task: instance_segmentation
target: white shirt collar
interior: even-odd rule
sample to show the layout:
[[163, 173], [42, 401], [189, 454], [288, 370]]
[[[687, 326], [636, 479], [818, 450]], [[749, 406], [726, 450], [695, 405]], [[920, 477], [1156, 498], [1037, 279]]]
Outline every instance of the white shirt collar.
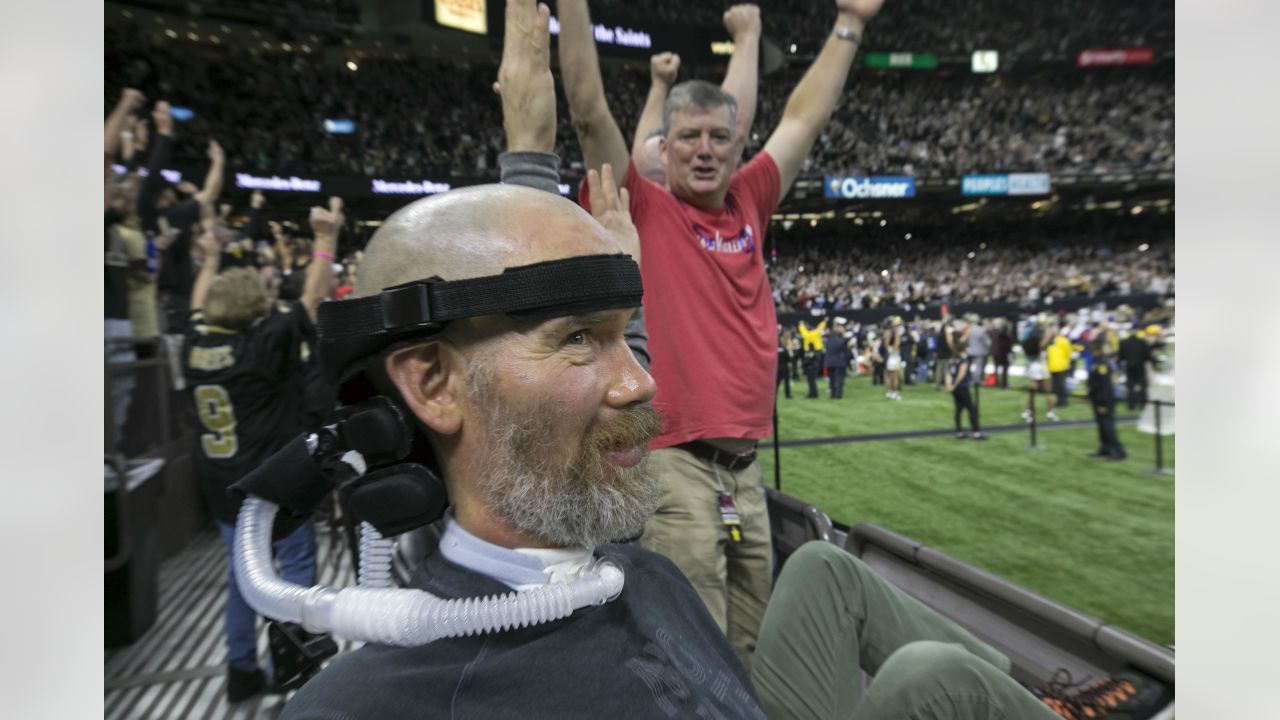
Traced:
[[587, 548], [524, 548], [510, 549], [493, 544], [477, 537], [460, 526], [450, 511], [446, 516], [446, 528], [439, 544], [440, 552], [451, 562], [492, 578], [516, 590], [524, 590], [550, 583], [576, 580], [592, 558], [592, 550]]

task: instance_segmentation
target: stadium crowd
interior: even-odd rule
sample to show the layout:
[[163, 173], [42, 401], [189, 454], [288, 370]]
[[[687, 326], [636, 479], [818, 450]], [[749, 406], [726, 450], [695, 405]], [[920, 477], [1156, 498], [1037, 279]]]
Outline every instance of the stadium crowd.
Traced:
[[[1023, 3], [1016, 0], [984, 0], [964, 4], [964, 12], [957, 12], [955, 4], [942, 0], [906, 0], [888, 5], [877, 21], [875, 33], [867, 38], [868, 51], [907, 51], [943, 53], [967, 53], [976, 49], [991, 48], [1023, 54], [1051, 52], [1059, 55], [1083, 47], [1127, 47], [1172, 46], [1173, 31], [1172, 6], [1150, 0], [1119, 5], [1101, 0], [1069, 0], [1048, 5]], [[794, 42], [798, 53], [812, 54], [830, 29], [829, 5], [821, 0], [762, 0], [761, 7], [766, 36], [779, 42], [785, 51]], [[645, 4], [645, 15], [666, 22], [690, 23], [707, 27], [718, 26], [722, 3], [689, 3], [678, 0], [661, 0]], [[607, 0], [592, 5], [601, 9], [624, 14], [634, 13], [630, 3], [623, 0]]]
[[[110, 30], [107, 34], [107, 104], [112, 104], [126, 82], [196, 113], [180, 130], [197, 141], [186, 148], [202, 148], [204, 138], [215, 137], [229, 149], [229, 167], [271, 173], [356, 174], [386, 177], [496, 176], [501, 128], [490, 86], [496, 68], [490, 65], [414, 58], [373, 57], [360, 59], [356, 72], [311, 53], [238, 52], [181, 41], [153, 43]], [[805, 175], [911, 175], [919, 177], [956, 177], [967, 173], [1004, 171], [1068, 173], [1172, 171], [1174, 166], [1172, 74], [1155, 70], [1096, 74], [1086, 73], [948, 77], [862, 72], [842, 99], [803, 168]], [[630, 136], [650, 84], [649, 70], [618, 66], [611, 71], [607, 93], [624, 133]], [[761, 79], [757, 132], [746, 142], [748, 159], [764, 145], [765, 129], [775, 126], [799, 72], [784, 71]], [[581, 169], [583, 160], [561, 99], [556, 150], [568, 168]], [[354, 120], [353, 134], [325, 133], [325, 119]], [[195, 164], [200, 156], [179, 151], [174, 162]]]
[[890, 242], [885, 231], [823, 232], [821, 227], [807, 232], [778, 233], [778, 257], [770, 266], [770, 283], [779, 311], [848, 310], [925, 305], [998, 302], [1040, 305], [1051, 299], [1141, 294], [1174, 295], [1174, 251], [1171, 228], [1158, 222], [1154, 228], [1120, 221], [1088, 230], [1067, 225], [998, 224], [958, 225], [941, 230], [917, 231], [907, 240], [897, 228]]
[[[1041, 171], [1061, 174], [1172, 171], [1174, 167], [1172, 76], [1159, 73], [1127, 73], [1123, 75], [1015, 75], [995, 77], [916, 77], [893, 73], [860, 76], [850, 89], [847, 101], [838, 107], [809, 159], [808, 171], [825, 175], [904, 175], [920, 177], [958, 177], [968, 173]], [[761, 116], [764, 127], [781, 112], [785, 97], [768, 90], [776, 85], [770, 79], [761, 95]]]

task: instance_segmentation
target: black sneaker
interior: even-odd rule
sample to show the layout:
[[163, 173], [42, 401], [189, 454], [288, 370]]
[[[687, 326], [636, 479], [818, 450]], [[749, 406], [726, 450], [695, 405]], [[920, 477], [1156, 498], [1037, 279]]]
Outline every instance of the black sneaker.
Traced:
[[1127, 454], [1122, 452], [1108, 455], [1107, 460], [1110, 461], [1122, 461], [1127, 459]]
[[264, 674], [258, 667], [250, 671], [228, 666], [226, 685], [226, 695], [229, 703], [237, 703], [250, 698], [262, 692], [265, 688], [266, 683]]
[[1052, 712], [1067, 720], [1148, 720], [1169, 706], [1173, 699], [1173, 691], [1168, 685], [1135, 670], [1128, 670], [1092, 682], [1084, 681], [1073, 683], [1069, 672], [1063, 669], [1056, 672], [1051, 681], [1032, 691]]
[[1110, 457], [1111, 453], [1107, 451], [1099, 450], [1088, 454], [1088, 457]]

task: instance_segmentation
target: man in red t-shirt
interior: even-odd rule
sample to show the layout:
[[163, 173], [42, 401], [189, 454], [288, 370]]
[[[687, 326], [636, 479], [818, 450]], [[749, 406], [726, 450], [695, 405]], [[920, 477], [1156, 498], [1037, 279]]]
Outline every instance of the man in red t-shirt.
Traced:
[[761, 250], [770, 217], [789, 188], [840, 97], [865, 26], [879, 10], [883, 0], [836, 0], [837, 16], [831, 37], [792, 93], [779, 123], [760, 154], [738, 169], [739, 146], [735, 143], [736, 102], [717, 86], [696, 79], [673, 87], [664, 106], [660, 151], [670, 191], [639, 176], [606, 101], [585, 0], [562, 0], [559, 4], [560, 62], [570, 111], [588, 168], [627, 167], [624, 183], [641, 243], [641, 269], [646, 289], [645, 314], [657, 394], [652, 404], [664, 415], [664, 430], [651, 442], [652, 466], [664, 483], [665, 499], [640, 540], [645, 547], [670, 557], [686, 575], [748, 668], [770, 589], [772, 553], [762, 474], [754, 455], [756, 442], [772, 433], [772, 390], [776, 369], [776, 317]]

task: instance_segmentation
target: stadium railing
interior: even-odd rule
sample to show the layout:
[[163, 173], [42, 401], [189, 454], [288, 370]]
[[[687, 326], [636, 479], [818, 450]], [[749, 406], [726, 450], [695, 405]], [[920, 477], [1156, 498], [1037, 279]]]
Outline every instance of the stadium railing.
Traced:
[[1059, 668], [1068, 670], [1073, 678], [1100, 677], [1132, 667], [1173, 686], [1175, 671], [1174, 649], [1150, 641], [1061, 604], [873, 523], [859, 523], [849, 532], [846, 549], [909, 594], [962, 626], [1012, 659], [1014, 678], [1032, 684], [1047, 682]]
[[813, 505], [809, 504], [771, 488], [766, 488], [766, 498], [776, 561], [774, 569], [775, 578], [786, 560], [804, 543], [815, 540], [833, 543], [834, 531], [832, 522], [825, 512]]
[[[128, 644], [144, 633], [155, 617], [158, 567], [161, 561], [184, 548], [207, 524], [207, 516], [198, 493], [192, 461], [195, 433], [187, 413], [175, 412], [180, 391], [173, 388], [172, 351], [161, 338], [106, 338], [106, 349], [123, 344], [131, 346], [140, 358], [129, 362], [104, 362], [104, 566], [106, 601], [105, 643], [109, 646]], [[115, 425], [115, 380], [132, 376], [128, 414], [122, 438]]]

